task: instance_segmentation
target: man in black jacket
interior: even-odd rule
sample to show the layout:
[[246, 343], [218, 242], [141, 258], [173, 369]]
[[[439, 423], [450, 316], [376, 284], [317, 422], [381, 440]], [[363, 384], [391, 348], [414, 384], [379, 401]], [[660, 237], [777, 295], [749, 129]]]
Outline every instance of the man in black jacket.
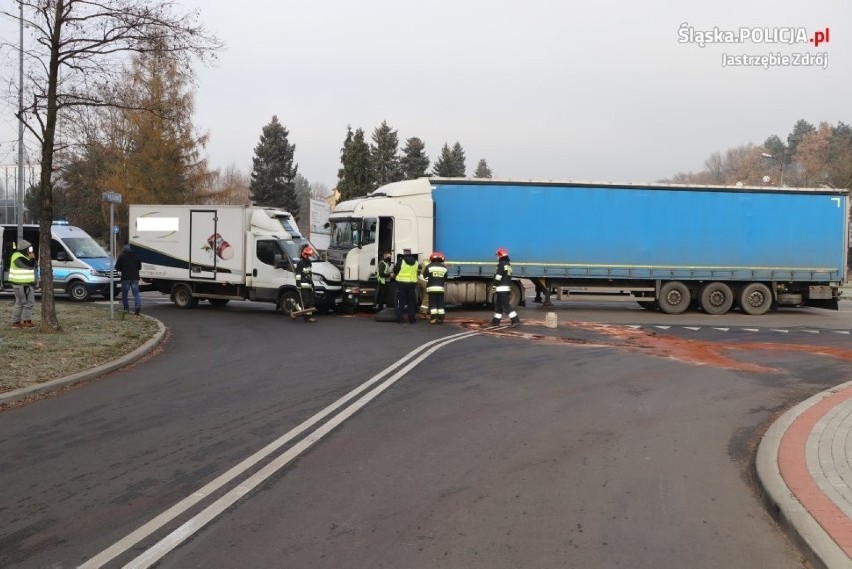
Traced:
[[141, 269], [141, 262], [134, 252], [129, 244], [123, 246], [122, 252], [116, 260], [115, 269], [121, 273], [122, 301], [125, 314], [129, 311], [129, 290], [132, 290], [135, 304], [135, 309], [134, 314], [139, 316], [141, 309], [141, 302], [139, 290], [139, 273]]

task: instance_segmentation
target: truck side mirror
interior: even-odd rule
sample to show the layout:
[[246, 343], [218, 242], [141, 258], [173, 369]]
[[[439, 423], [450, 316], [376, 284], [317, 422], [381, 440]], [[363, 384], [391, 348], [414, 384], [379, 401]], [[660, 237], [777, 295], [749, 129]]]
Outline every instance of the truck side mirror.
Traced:
[[273, 266], [276, 268], [282, 268], [286, 269], [288, 268], [285, 260], [282, 255], [279, 254], [275, 254], [274, 257], [273, 262]]
[[65, 251], [58, 251], [57, 253], [56, 260], [62, 262], [64, 262], [68, 260], [67, 255]]

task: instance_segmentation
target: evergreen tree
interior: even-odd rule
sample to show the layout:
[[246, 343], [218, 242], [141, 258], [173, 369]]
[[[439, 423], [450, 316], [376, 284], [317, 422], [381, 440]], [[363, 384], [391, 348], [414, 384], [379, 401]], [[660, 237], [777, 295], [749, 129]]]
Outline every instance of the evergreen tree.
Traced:
[[296, 193], [299, 206], [299, 215], [296, 217], [297, 225], [304, 235], [308, 235], [310, 228], [310, 212], [311, 184], [303, 175], [297, 174], [294, 183]]
[[367, 195], [374, 187], [373, 182], [374, 178], [369, 147], [364, 139], [364, 131], [358, 128], [353, 135], [350, 125], [348, 126], [346, 138], [341, 153], [341, 160], [342, 168], [339, 169], [337, 189], [340, 194], [340, 199], [345, 200]]
[[433, 169], [433, 175], [441, 177], [462, 177], [465, 175], [464, 152], [459, 143], [457, 141], [451, 150], [446, 142], [442, 148], [440, 157], [435, 162]]
[[799, 143], [805, 135], [816, 131], [816, 128], [811, 124], [803, 119], [799, 119], [795, 124], [792, 132], [788, 135], [787, 140], [788, 159], [789, 161], [796, 152]]
[[398, 153], [398, 131], [392, 130], [384, 120], [380, 127], [376, 128], [372, 136], [373, 143], [370, 147], [370, 153], [374, 176], [374, 183], [376, 187], [401, 180], [402, 178]]
[[488, 165], [486, 159], [480, 159], [473, 177], [480, 178], [492, 178], [492, 171]]
[[466, 174], [465, 153], [459, 142], [456, 142], [451, 150], [451, 154], [453, 169], [453, 177], [464, 177]]
[[290, 144], [288, 140], [289, 131], [279, 122], [277, 116], [273, 116], [271, 122], [262, 128], [260, 140], [256, 147], [249, 189], [252, 201], [257, 205], [283, 208], [298, 217], [299, 207], [294, 180], [297, 174], [298, 166], [294, 164], [295, 145]]
[[425, 154], [425, 144], [418, 137], [413, 137], [406, 140], [406, 145], [402, 148], [403, 155], [400, 159], [400, 166], [402, 175], [402, 179], [410, 180], [426, 176], [430, 162], [429, 158]]
[[772, 135], [765, 140], [763, 147], [766, 151], [768, 153], [780, 160], [789, 160], [789, 155], [785, 143], [776, 135]]

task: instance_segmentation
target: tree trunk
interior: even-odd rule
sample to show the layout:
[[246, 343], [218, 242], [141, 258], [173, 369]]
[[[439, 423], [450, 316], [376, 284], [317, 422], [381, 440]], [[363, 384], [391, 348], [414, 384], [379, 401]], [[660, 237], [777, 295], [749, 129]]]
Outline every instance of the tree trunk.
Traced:
[[41, 276], [42, 293], [41, 318], [40, 332], [55, 332], [61, 330], [56, 314], [51, 257], [51, 228], [53, 220], [52, 179], [52, 166], [57, 116], [57, 93], [61, 31], [63, 23], [64, 0], [57, 0], [53, 27], [50, 40], [50, 59], [48, 73], [47, 109], [42, 148], [42, 158], [39, 188], [38, 192], [40, 209], [39, 214], [40, 238], [39, 243], [39, 265]]

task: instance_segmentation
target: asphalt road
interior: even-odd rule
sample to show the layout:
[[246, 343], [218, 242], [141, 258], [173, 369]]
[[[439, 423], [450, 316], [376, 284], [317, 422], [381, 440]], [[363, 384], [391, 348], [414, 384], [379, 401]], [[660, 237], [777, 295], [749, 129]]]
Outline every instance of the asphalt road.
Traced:
[[[236, 303], [219, 310], [203, 305], [185, 312], [146, 297], [146, 311], [166, 323], [171, 333], [160, 351], [139, 364], [78, 388], [0, 414], [0, 567], [140, 566], [182, 567], [526, 567], [739, 568], [804, 566], [800, 555], [768, 515], [753, 486], [751, 462], [759, 434], [783, 408], [829, 386], [848, 381], [852, 357], [846, 350], [852, 325], [851, 311], [786, 310], [755, 319], [736, 313], [714, 318], [696, 312], [673, 317], [623, 304], [573, 301], [556, 309], [562, 326], [554, 330], [540, 325], [545, 312], [531, 307], [521, 313], [527, 324], [516, 330], [482, 331], [490, 313], [453, 313], [445, 326], [380, 324], [365, 317], [323, 317], [316, 325], [282, 318], [267, 306]], [[373, 383], [332, 410], [328, 407], [371, 379]], [[301, 432], [299, 427], [325, 409], [329, 413]], [[470, 331], [448, 343], [426, 343]], [[374, 388], [371, 401], [356, 404]]]

